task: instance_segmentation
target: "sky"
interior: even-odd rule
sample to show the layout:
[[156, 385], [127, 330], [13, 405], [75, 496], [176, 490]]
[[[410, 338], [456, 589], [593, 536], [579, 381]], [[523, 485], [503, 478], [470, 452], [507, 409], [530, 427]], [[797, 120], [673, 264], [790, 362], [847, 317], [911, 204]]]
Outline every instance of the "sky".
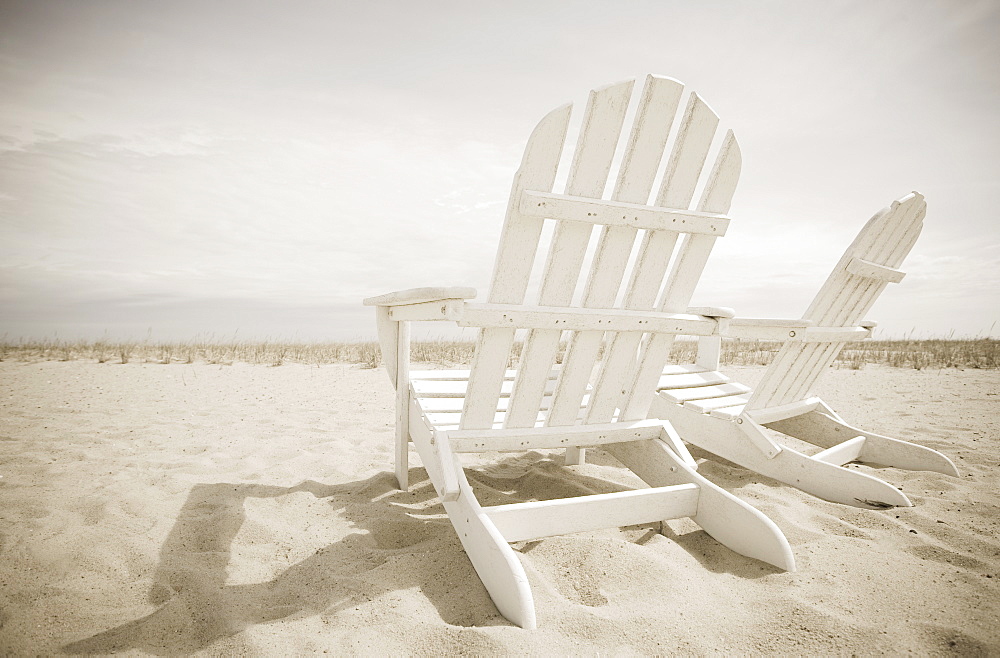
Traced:
[[[692, 303], [732, 307], [743, 317], [799, 317], [843, 251], [873, 212], [915, 189], [928, 199], [924, 232], [903, 267], [908, 277], [887, 290], [870, 314], [881, 337], [998, 336], [1000, 326], [1000, 230], [996, 228], [1000, 174], [1000, 3], [992, 1], [691, 1], [325, 2], [234, 0], [0, 0], [0, 339], [204, 339], [363, 340], [376, 336], [372, 309], [360, 305], [364, 297], [417, 286], [472, 286], [484, 301], [511, 182], [532, 127], [549, 110], [573, 100], [578, 118], [589, 89], [652, 72], [677, 78], [704, 98], [739, 139], [744, 163], [727, 236], [718, 241]], [[451, 331], [437, 322], [417, 335], [449, 337]]]

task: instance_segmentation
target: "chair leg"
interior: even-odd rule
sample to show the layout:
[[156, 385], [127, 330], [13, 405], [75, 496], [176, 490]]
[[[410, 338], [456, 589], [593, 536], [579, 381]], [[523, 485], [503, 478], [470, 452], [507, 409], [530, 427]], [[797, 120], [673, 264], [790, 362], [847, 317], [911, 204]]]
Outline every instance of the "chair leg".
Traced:
[[[536, 619], [533, 598], [525, 571], [515, 552], [480, 506], [465, 475], [460, 460], [444, 445], [439, 444], [441, 436], [434, 437], [431, 431], [421, 420], [419, 410], [413, 405], [409, 425], [414, 446], [436, 490], [442, 494], [444, 508], [472, 564], [499, 612], [514, 624], [526, 629], [535, 629]], [[457, 494], [452, 493], [457, 486]]]
[[761, 427], [744, 417], [742, 424], [690, 411], [670, 401], [657, 397], [649, 415], [670, 421], [685, 440], [727, 460], [766, 476], [798, 488], [806, 492], [829, 501], [864, 508], [908, 507], [913, 505], [904, 494], [891, 485], [875, 477], [814, 458], [784, 446], [776, 456], [769, 458], [755, 445], [750, 436], [751, 431], [763, 434]]
[[564, 458], [564, 462], [566, 466], [575, 465], [581, 465], [585, 463], [586, 452], [586, 448], [576, 447], [571, 447], [566, 449]]
[[864, 444], [856, 460], [908, 470], [932, 471], [958, 477], [958, 469], [948, 457], [937, 451], [917, 444], [872, 433], [851, 426], [835, 415], [817, 410], [800, 416], [767, 424], [766, 426], [804, 441], [826, 448], [830, 448], [846, 440], [859, 436], [864, 437]]
[[695, 483], [700, 487], [697, 513], [691, 518], [720, 543], [739, 553], [768, 563], [787, 571], [795, 571], [794, 557], [787, 540], [775, 524], [761, 512], [711, 482], [699, 474], [681, 457], [676, 454], [662, 439], [648, 440], [604, 445], [603, 448], [652, 487], [670, 486], [685, 483]]

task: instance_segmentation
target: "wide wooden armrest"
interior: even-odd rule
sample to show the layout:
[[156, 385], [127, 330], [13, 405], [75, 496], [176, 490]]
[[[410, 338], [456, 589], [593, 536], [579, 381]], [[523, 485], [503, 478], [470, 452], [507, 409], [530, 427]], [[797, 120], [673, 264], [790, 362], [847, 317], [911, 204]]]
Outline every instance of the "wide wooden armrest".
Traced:
[[689, 307], [685, 313], [714, 318], [730, 319], [735, 317], [735, 310], [728, 307]]
[[864, 339], [870, 336], [876, 323], [872, 321], [862, 321], [858, 326], [840, 327], [818, 327], [808, 320], [740, 318], [733, 318], [723, 335], [732, 338], [801, 342], [847, 342]]
[[364, 299], [362, 304], [370, 306], [393, 306], [406, 305], [454, 299], [474, 299], [478, 293], [474, 288], [466, 287], [424, 287], [398, 291]]
[[801, 319], [746, 318], [733, 317], [730, 321], [724, 336], [734, 338], [766, 340], [785, 340], [796, 337], [800, 332], [810, 326], [812, 322]]

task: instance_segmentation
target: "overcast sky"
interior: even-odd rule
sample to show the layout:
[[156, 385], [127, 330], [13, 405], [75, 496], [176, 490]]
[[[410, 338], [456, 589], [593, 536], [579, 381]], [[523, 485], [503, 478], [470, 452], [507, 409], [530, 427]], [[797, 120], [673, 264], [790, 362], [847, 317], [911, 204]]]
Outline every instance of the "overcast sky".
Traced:
[[733, 307], [743, 316], [798, 317], [854, 235], [875, 211], [915, 189], [929, 202], [924, 232], [906, 262], [907, 279], [888, 290], [870, 315], [885, 336], [985, 335], [1000, 317], [1000, 234], [996, 200], [1000, 195], [1000, 3], [991, 1], [557, 2], [281, 2], [149, 0], [0, 0], [0, 338], [152, 337], [158, 339], [220, 337], [342, 340], [375, 336], [371, 309], [360, 307], [362, 297], [420, 285], [473, 285], [485, 297], [510, 183], [529, 132], [546, 111], [572, 100], [579, 111], [589, 89], [651, 72], [678, 78], [706, 99], [740, 140], [744, 163], [728, 235], [719, 241], [693, 302]]

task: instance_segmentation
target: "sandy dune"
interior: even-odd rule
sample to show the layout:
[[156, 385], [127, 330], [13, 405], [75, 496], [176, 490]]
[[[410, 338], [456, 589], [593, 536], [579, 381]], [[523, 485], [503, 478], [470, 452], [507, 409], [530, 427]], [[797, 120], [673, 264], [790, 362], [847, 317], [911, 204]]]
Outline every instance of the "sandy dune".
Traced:
[[[500, 618], [472, 569], [417, 462], [411, 471], [412, 491], [395, 491], [391, 471], [392, 393], [384, 373], [350, 366], [248, 366], [4, 362], [0, 364], [0, 654], [120, 653], [229, 655], [370, 654], [768, 653], [797, 654], [1000, 653], [1000, 429], [1000, 371], [830, 370], [819, 392], [852, 423], [940, 449], [955, 460], [962, 477], [877, 469], [878, 476], [904, 489], [916, 507], [875, 512], [830, 504], [722, 462], [704, 461], [700, 472], [763, 510], [786, 532], [800, 569], [788, 574], [726, 550], [688, 521], [670, 522], [664, 537], [651, 524], [518, 544], [536, 597], [540, 629], [527, 633]], [[555, 452], [501, 457], [468, 473], [489, 503], [612, 490], [629, 479], [597, 450], [590, 465], [563, 470]], [[738, 377], [751, 384], [761, 369], [740, 368]]]

